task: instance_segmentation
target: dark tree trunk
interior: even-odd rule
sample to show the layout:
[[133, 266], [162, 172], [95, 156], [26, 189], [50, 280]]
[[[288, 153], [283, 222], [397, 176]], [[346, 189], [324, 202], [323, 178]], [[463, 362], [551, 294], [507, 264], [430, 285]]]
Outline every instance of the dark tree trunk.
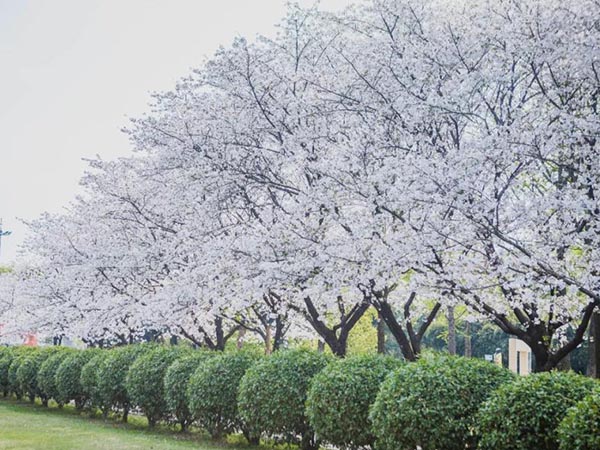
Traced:
[[600, 311], [597, 307], [596, 310], [593, 314], [591, 319], [589, 331], [589, 349], [588, 372], [589, 377], [600, 379]]
[[[128, 422], [129, 408], [127, 407], [126, 406], [123, 410], [123, 412], [121, 420], [123, 423], [127, 423]], [[107, 410], [107, 414], [108, 416], [108, 412]]]
[[340, 321], [336, 324], [332, 326], [328, 326], [321, 318], [319, 313], [310, 298], [304, 298], [305, 308], [300, 311], [331, 350], [333, 354], [339, 357], [345, 357], [347, 350], [347, 343], [349, 334], [356, 324], [369, 308], [369, 303], [365, 301], [353, 305], [350, 311], [346, 311], [341, 297], [338, 297], [338, 309], [340, 313]]
[[306, 432], [302, 434], [302, 437], [300, 445], [300, 449], [303, 450], [319, 450], [320, 446], [319, 442], [316, 439], [316, 438], [312, 432]]
[[377, 354], [385, 354], [385, 323], [380, 313], [378, 311], [377, 324]]
[[260, 443], [260, 435], [255, 434], [248, 430], [244, 428], [242, 428], [242, 432], [245, 438], [251, 446], [258, 446]]
[[[371, 301], [377, 310], [380, 316], [398, 344], [403, 357], [408, 361], [416, 361], [421, 351], [421, 344], [423, 336], [435, 318], [441, 307], [439, 302], [433, 307], [428, 316], [423, 319], [417, 331], [411, 317], [411, 307], [416, 297], [416, 293], [411, 293], [404, 304], [403, 319], [399, 322], [393, 309], [387, 301], [389, 292], [385, 291], [373, 291]], [[402, 323], [406, 324], [403, 327]]]
[[[542, 320], [539, 315], [535, 304], [528, 304], [521, 308], [513, 308], [515, 323], [504, 313], [498, 312], [490, 305], [481, 300], [478, 296], [465, 289], [461, 289], [461, 293], [471, 295], [473, 302], [468, 298], [459, 296], [464, 302], [478, 312], [487, 315], [502, 331], [519, 339], [526, 343], [531, 349], [533, 357], [532, 368], [533, 372], [544, 372], [554, 370], [564, 358], [565, 358], [583, 342], [595, 308], [595, 302], [587, 304], [581, 312], [581, 318], [572, 338], [557, 348], [551, 348], [556, 331], [570, 323], [575, 318], [569, 318], [562, 320], [558, 320], [551, 314], [547, 320]], [[513, 300], [512, 293], [503, 288], [504, 294], [508, 300]]]

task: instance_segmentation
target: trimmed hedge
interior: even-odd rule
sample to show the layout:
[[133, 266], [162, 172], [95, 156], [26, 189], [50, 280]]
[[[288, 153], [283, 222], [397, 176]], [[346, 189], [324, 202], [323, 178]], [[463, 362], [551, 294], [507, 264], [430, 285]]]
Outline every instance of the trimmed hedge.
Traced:
[[108, 355], [108, 351], [100, 351], [94, 356], [82, 367], [80, 377], [80, 383], [83, 395], [88, 399], [90, 407], [100, 409], [104, 412], [107, 408], [107, 406], [103, 404], [102, 400], [99, 395], [98, 385], [99, 383], [99, 373], [102, 366]]
[[597, 385], [596, 381], [571, 372], [551, 372], [534, 374], [517, 379], [514, 383], [505, 385], [499, 388], [482, 407], [479, 416], [479, 424], [482, 434], [480, 445], [481, 450], [558, 450], [559, 446], [557, 428], [569, 408], [588, 395]]
[[109, 350], [105, 360], [98, 371], [97, 401], [102, 405], [102, 410], [105, 417], [106, 417], [110, 409], [116, 409], [120, 408], [123, 412], [122, 420], [126, 422], [128, 418], [128, 414], [131, 407], [131, 401], [126, 388], [126, 379], [129, 369], [136, 359], [145, 352], [149, 351], [155, 347], [150, 345], [142, 344], [137, 345], [130, 345]]
[[243, 352], [227, 353], [205, 361], [193, 374], [190, 379], [187, 392], [189, 400], [189, 408], [193, 413], [199, 425], [205, 429], [215, 438], [220, 438], [224, 435], [241, 429], [249, 442], [258, 444], [258, 438], [250, 433], [238, 413], [237, 396], [240, 383], [247, 370], [260, 360], [260, 356], [255, 352], [241, 351]]
[[323, 354], [301, 349], [303, 350], [287, 350], [279, 351], [250, 368], [241, 380], [238, 399], [239, 412], [242, 419], [246, 424], [250, 433], [257, 435], [264, 434], [272, 436], [282, 435], [290, 442], [296, 440], [296, 436], [301, 436], [301, 448], [305, 450], [317, 449], [319, 445], [305, 413], [305, 403], [310, 382], [314, 376], [324, 368], [331, 359]]
[[9, 392], [15, 395], [15, 396], [19, 401], [21, 399], [24, 393], [22, 388], [18, 380], [17, 374], [20, 366], [25, 360], [28, 354], [36, 351], [34, 347], [22, 346], [20, 347], [15, 347], [13, 351], [13, 357], [10, 364], [8, 371], [8, 380]]
[[195, 418], [188, 407], [187, 387], [191, 376], [207, 359], [214, 356], [214, 353], [210, 353], [205, 351], [199, 351], [194, 354], [177, 359], [170, 365], [165, 374], [164, 381], [164, 393], [168, 412], [174, 416], [176, 421], [180, 424], [182, 431], [185, 431]]
[[63, 360], [75, 351], [64, 347], [55, 347], [56, 349], [55, 353], [48, 357], [41, 365], [37, 374], [37, 382], [42, 398], [53, 399], [58, 403], [59, 407], [63, 407], [63, 403], [59, 401], [59, 398], [56, 383], [56, 373]]
[[374, 446], [375, 437], [369, 425], [369, 408], [374, 403], [381, 384], [392, 371], [400, 366], [401, 361], [395, 358], [376, 355], [365, 355], [352, 357], [335, 361], [313, 378], [307, 399], [307, 415], [311, 424], [319, 438], [331, 444], [341, 448], [361, 448]]
[[166, 417], [169, 411], [166, 403], [164, 391], [164, 377], [167, 370], [172, 363], [178, 358], [184, 355], [184, 349], [177, 347], [163, 347], [161, 346], [139, 356], [132, 365], [128, 371], [125, 384], [127, 392], [131, 400], [133, 405], [139, 407], [147, 418], [150, 427], [154, 427], [158, 422]]
[[600, 449], [600, 387], [598, 389], [568, 410], [566, 417], [563, 419], [558, 429], [558, 433], [560, 445], [560, 450], [595, 450]]
[[34, 402], [36, 397], [40, 397], [44, 406], [47, 406], [48, 398], [45, 394], [45, 392], [40, 389], [38, 381], [38, 373], [43, 363], [57, 352], [57, 347], [48, 347], [44, 348], [40, 348], [24, 356], [23, 360], [18, 369], [16, 374], [17, 380], [23, 393], [28, 396], [31, 402]]
[[405, 365], [390, 375], [382, 385], [370, 415], [376, 440], [377, 449], [384, 450], [413, 449], [419, 446], [424, 449], [462, 450], [475, 447], [479, 436], [474, 431], [479, 407], [497, 387], [514, 379], [514, 375], [510, 372], [486, 361], [457, 357], [435, 355], [426, 357], [414, 363]]
[[0, 391], [5, 397], [9, 395], [10, 391], [9, 376], [9, 369], [13, 359], [14, 359], [15, 355], [12, 347], [1, 347], [2, 351], [0, 353]]
[[86, 394], [80, 382], [81, 372], [82, 368], [95, 356], [102, 350], [98, 349], [87, 349], [87, 350], [76, 352], [66, 357], [59, 366], [56, 372], [56, 384], [58, 400], [65, 404], [73, 400], [77, 409], [82, 410], [89, 399]]

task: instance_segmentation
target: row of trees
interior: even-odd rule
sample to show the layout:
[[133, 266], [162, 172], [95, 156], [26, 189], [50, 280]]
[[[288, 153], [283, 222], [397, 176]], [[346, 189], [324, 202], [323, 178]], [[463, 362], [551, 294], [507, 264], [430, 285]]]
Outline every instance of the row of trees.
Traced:
[[418, 358], [424, 333], [442, 308], [467, 305], [474, 319], [490, 321], [532, 347], [537, 372], [551, 369], [582, 342], [600, 300], [599, 112], [600, 78], [600, 6], [597, 0], [492, 1], [376, 0], [334, 14], [291, 6], [275, 38], [241, 39], [222, 49], [169, 92], [154, 94], [151, 113], [133, 120], [127, 130], [137, 155], [113, 161], [92, 160], [82, 183], [87, 192], [60, 215], [46, 215], [30, 223], [31, 235], [24, 247], [30, 262], [11, 276], [18, 287], [14, 306], [2, 319], [13, 331], [35, 329], [53, 335], [78, 335], [89, 341], [108, 340], [130, 341], [147, 329], [164, 330], [211, 349], [221, 349], [236, 331], [244, 329], [263, 339], [268, 349], [281, 346], [287, 334], [316, 334], [338, 355], [345, 355], [349, 333], [370, 306], [375, 308], [409, 361]]

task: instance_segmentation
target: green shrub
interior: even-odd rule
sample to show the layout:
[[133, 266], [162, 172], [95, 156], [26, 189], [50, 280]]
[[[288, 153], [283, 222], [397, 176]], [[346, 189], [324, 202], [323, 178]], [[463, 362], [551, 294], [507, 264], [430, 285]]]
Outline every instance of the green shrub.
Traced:
[[83, 394], [89, 401], [90, 407], [95, 408], [99, 408], [103, 411], [108, 407], [103, 404], [98, 391], [99, 371], [107, 357], [109, 351], [101, 350], [94, 356], [82, 367], [80, 377], [80, 383]]
[[237, 396], [240, 383], [247, 370], [259, 360], [259, 355], [255, 352], [242, 351], [220, 355], [205, 362], [191, 376], [187, 392], [189, 400], [189, 407], [199, 424], [204, 428], [215, 438], [219, 438], [225, 434], [238, 430], [243, 430], [246, 438], [254, 443], [257, 439], [252, 437], [244, 423], [240, 419], [237, 406]]
[[559, 448], [558, 437], [556, 429], [570, 407], [585, 397], [598, 384], [594, 380], [569, 372], [552, 372], [535, 374], [520, 378], [513, 383], [500, 387], [481, 408], [479, 424], [482, 434], [480, 445], [481, 450], [555, 450]]
[[43, 363], [51, 356], [57, 353], [57, 347], [48, 347], [44, 348], [40, 348], [35, 351], [29, 353], [23, 357], [23, 360], [18, 369], [16, 374], [17, 380], [24, 395], [28, 396], [32, 403], [36, 397], [40, 397], [43, 405], [47, 406], [48, 398], [43, 391], [39, 388], [38, 381], [38, 373]]
[[131, 406], [131, 402], [125, 384], [128, 371], [131, 366], [140, 355], [155, 347], [146, 344], [142, 345], [129, 345], [108, 350], [104, 363], [99, 367], [98, 376], [98, 383], [97, 390], [98, 400], [105, 417], [110, 409], [121, 409], [123, 413], [122, 418], [125, 423], [127, 420], [129, 411]]
[[312, 381], [307, 400], [307, 414], [312, 426], [319, 438], [341, 448], [363, 448], [368, 446], [373, 447], [375, 438], [369, 425], [369, 408], [374, 403], [381, 384], [389, 373], [400, 366], [401, 361], [391, 357], [385, 357], [378, 355], [364, 355], [335, 361], [314, 377]]
[[35, 347], [21, 346], [19, 347], [15, 347], [13, 351], [13, 357], [10, 364], [8, 371], [8, 379], [9, 391], [14, 394], [16, 398], [20, 400], [24, 393], [22, 388], [18, 380], [17, 374], [20, 366], [24, 361], [28, 354], [36, 351]]
[[301, 448], [307, 450], [319, 447], [305, 413], [305, 403], [310, 382], [314, 376], [326, 366], [331, 359], [322, 354], [303, 349], [279, 351], [248, 369], [240, 384], [238, 399], [238, 404], [240, 416], [252, 434], [282, 435], [289, 441], [294, 440], [296, 436], [301, 435]]
[[197, 351], [190, 355], [176, 360], [170, 365], [165, 374], [164, 379], [164, 391], [166, 403], [168, 410], [175, 418], [180, 425], [182, 430], [186, 430], [194, 419], [188, 407], [187, 389], [190, 378], [196, 369], [202, 365], [208, 358], [214, 356], [214, 353], [203, 351]]
[[9, 395], [10, 390], [9, 379], [9, 369], [12, 361], [15, 357], [15, 353], [13, 347], [2, 347], [2, 351], [0, 354], [0, 391], [5, 397]]
[[62, 361], [56, 372], [56, 385], [58, 397], [58, 401], [65, 404], [73, 400], [77, 409], [83, 409], [88, 399], [80, 383], [81, 371], [83, 367], [101, 350], [97, 349], [87, 349], [89, 350], [79, 351], [69, 355]]
[[56, 371], [65, 358], [74, 352], [74, 350], [66, 347], [55, 347], [56, 349], [55, 353], [49, 356], [41, 365], [37, 374], [37, 382], [41, 397], [48, 400], [53, 398], [61, 408], [63, 404], [58, 400], [58, 394], [56, 384]]
[[168, 409], [165, 398], [164, 391], [164, 377], [167, 370], [174, 361], [185, 353], [184, 349], [180, 347], [172, 347], [160, 346], [138, 357], [129, 369], [126, 379], [126, 389], [133, 405], [139, 407], [147, 418], [150, 427], [154, 427], [157, 422], [165, 418], [168, 413]]
[[591, 394], [569, 409], [566, 416], [562, 421], [558, 429], [559, 440], [560, 444], [560, 450], [595, 450], [600, 449], [600, 387]]
[[386, 450], [396, 450], [400, 448], [414, 449], [419, 446], [424, 450], [442, 449], [447, 450], [462, 450], [475, 447], [478, 437], [473, 431], [476, 424], [477, 413], [480, 406], [497, 387], [514, 379], [514, 375], [510, 372], [483, 360], [437, 355], [430, 355], [414, 363], [407, 364], [391, 374], [383, 383], [370, 413], [377, 449]]

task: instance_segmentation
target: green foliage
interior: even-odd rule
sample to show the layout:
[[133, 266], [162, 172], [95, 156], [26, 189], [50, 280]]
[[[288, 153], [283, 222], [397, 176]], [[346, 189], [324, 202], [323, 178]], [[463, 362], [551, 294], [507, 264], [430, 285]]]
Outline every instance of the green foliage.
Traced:
[[559, 448], [558, 437], [556, 429], [570, 407], [585, 397], [597, 384], [594, 380], [569, 372], [552, 372], [535, 374], [520, 378], [513, 383], [500, 387], [481, 408], [479, 424], [482, 434], [480, 445], [481, 450], [555, 450]]
[[279, 351], [248, 369], [240, 384], [238, 402], [240, 416], [253, 434], [284, 435], [290, 442], [297, 435], [302, 435], [302, 448], [310, 448], [314, 443], [314, 433], [311, 428], [305, 413], [305, 405], [309, 385], [313, 377], [324, 368], [331, 359], [323, 354], [301, 349]]
[[178, 358], [189, 352], [180, 347], [173, 347], [159, 346], [154, 349], [144, 353], [136, 359], [131, 366], [128, 372], [125, 385], [129, 396], [133, 405], [139, 407], [147, 418], [150, 426], [152, 427], [160, 420], [166, 417], [169, 411], [166, 403], [164, 391], [164, 376], [170, 365]]
[[8, 381], [9, 391], [15, 395], [19, 400], [23, 395], [24, 393], [18, 380], [17, 374], [20, 366], [23, 363], [27, 356], [29, 354], [37, 350], [33, 347], [21, 346], [19, 347], [15, 347], [13, 351], [13, 357], [10, 364], [8, 371]]
[[374, 445], [374, 438], [369, 425], [369, 409], [376, 397], [382, 382], [391, 371], [400, 366], [401, 361], [395, 358], [376, 355], [363, 355], [335, 361], [314, 377], [308, 394], [307, 405], [307, 413], [310, 423], [318, 436], [325, 441], [342, 448], [358, 448]]
[[560, 445], [560, 450], [595, 450], [600, 449], [600, 388], [599, 388], [568, 410], [558, 429], [558, 433]]
[[130, 407], [131, 402], [125, 384], [128, 371], [131, 366], [141, 354], [154, 348], [154, 346], [146, 344], [130, 345], [121, 347], [117, 347], [107, 351], [107, 355], [105, 361], [99, 368], [98, 373], [97, 400], [106, 414], [110, 408], [119, 408], [123, 409], [126, 415]]
[[102, 350], [96, 349], [89, 349], [87, 350], [74, 352], [66, 357], [59, 366], [56, 372], [57, 401], [65, 404], [74, 399], [77, 409], [82, 409], [87, 401], [89, 400], [85, 393], [80, 381], [81, 373], [82, 368], [95, 356]]
[[9, 379], [9, 368], [11, 363], [15, 356], [14, 349], [13, 347], [0, 347], [0, 392], [5, 396], [7, 396], [10, 390]]
[[34, 351], [30, 352], [25, 356], [16, 373], [17, 380], [24, 395], [28, 395], [30, 400], [33, 401], [36, 397], [40, 397], [45, 404], [48, 398], [40, 388], [38, 382], [38, 373], [43, 363], [50, 357], [57, 353], [57, 347], [47, 347], [45, 348], [39, 348]]
[[354, 326], [350, 332], [348, 338], [347, 355], [376, 354], [377, 350], [377, 311], [371, 307], [365, 313]]
[[424, 450], [461, 450], [474, 447], [478, 437], [473, 431], [476, 421], [477, 412], [482, 402], [499, 386], [514, 379], [514, 375], [508, 371], [485, 361], [451, 356], [434, 355], [425, 357], [415, 363], [407, 364], [390, 375], [383, 384], [371, 411], [371, 417], [378, 450], [396, 450], [400, 448], [415, 448], [419, 446]]
[[40, 396], [46, 399], [53, 399], [58, 401], [58, 393], [56, 383], [56, 373], [60, 365], [66, 357], [74, 352], [72, 349], [64, 347], [55, 347], [56, 349], [54, 353], [44, 360], [39, 369], [37, 375], [37, 382], [40, 392]]
[[[260, 359], [258, 352], [241, 351], [220, 355], [206, 361], [196, 369], [191, 377], [188, 388], [189, 407], [200, 425], [208, 431], [213, 437], [218, 438], [225, 434], [230, 433], [238, 429], [246, 429], [238, 414], [237, 401], [238, 389], [241, 381], [247, 370]], [[251, 436], [246, 432], [248, 438]]]
[[103, 404], [98, 392], [99, 373], [101, 368], [109, 353], [107, 350], [101, 350], [94, 356], [82, 367], [80, 377], [80, 383], [83, 395], [89, 400], [90, 406], [99, 408], [103, 410], [107, 407]]
[[176, 360], [170, 365], [165, 374], [164, 381], [164, 386], [165, 398], [168, 410], [176, 419], [183, 429], [186, 429], [188, 425], [192, 422], [193, 416], [188, 407], [187, 389], [190, 378], [196, 369], [203, 364], [203, 362], [214, 355], [214, 353], [203, 351], [197, 351], [192, 354]]

